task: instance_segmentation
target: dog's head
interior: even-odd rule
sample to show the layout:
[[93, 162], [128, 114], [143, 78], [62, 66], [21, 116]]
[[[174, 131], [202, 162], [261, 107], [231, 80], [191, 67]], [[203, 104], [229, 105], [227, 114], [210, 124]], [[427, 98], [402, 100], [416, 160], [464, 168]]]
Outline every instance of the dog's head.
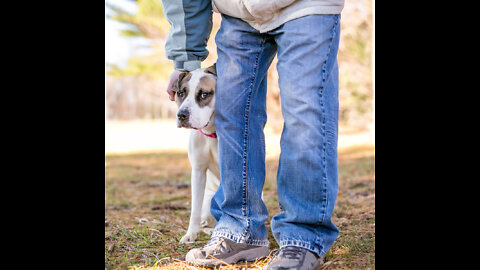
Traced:
[[175, 100], [179, 108], [177, 115], [177, 126], [188, 128], [201, 129], [213, 123], [215, 102], [216, 80], [216, 66], [215, 64], [207, 68], [203, 68], [188, 72], [183, 72], [179, 75], [178, 79], [173, 85], [172, 89], [175, 93]]

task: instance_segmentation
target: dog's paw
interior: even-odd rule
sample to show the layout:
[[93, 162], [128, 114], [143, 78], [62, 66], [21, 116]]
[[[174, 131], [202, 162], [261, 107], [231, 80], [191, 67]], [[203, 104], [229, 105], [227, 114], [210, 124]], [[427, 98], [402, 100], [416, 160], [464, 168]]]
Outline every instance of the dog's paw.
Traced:
[[207, 227], [211, 228], [215, 227], [216, 223], [216, 220], [210, 215], [206, 215], [208, 216], [202, 216], [201, 222], [200, 225], [202, 228]]
[[180, 239], [180, 243], [184, 244], [188, 243], [192, 243], [196, 240], [198, 232], [188, 232]]
[[213, 230], [213, 228], [202, 228], [201, 231], [203, 231], [205, 234], [210, 235], [212, 234]]

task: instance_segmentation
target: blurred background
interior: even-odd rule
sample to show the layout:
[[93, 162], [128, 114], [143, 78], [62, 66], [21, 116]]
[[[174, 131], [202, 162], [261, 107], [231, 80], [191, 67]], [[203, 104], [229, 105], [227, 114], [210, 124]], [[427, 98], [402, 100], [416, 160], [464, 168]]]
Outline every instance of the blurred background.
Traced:
[[[161, 0], [106, 0], [105, 17], [106, 113], [106, 153], [121, 153], [166, 150], [186, 150], [189, 131], [176, 128], [175, 117], [177, 108], [174, 102], [170, 101], [165, 91], [169, 76], [174, 69], [172, 61], [166, 58], [164, 46], [170, 26], [163, 14]], [[373, 12], [371, 0], [347, 0], [342, 14], [340, 46], [338, 54], [340, 81], [339, 93], [340, 105], [339, 113], [340, 125], [339, 147], [347, 147], [353, 144], [374, 144], [374, 92], [373, 65], [374, 61]], [[269, 69], [267, 99], [268, 121], [265, 129], [267, 144], [267, 156], [273, 157], [279, 154], [278, 144], [283, 124], [283, 119], [281, 113], [276, 58]], [[213, 29], [208, 44], [209, 57], [202, 63], [202, 67], [206, 67], [214, 63], [217, 58], [214, 37], [220, 25], [221, 16], [217, 13], [213, 13]]]

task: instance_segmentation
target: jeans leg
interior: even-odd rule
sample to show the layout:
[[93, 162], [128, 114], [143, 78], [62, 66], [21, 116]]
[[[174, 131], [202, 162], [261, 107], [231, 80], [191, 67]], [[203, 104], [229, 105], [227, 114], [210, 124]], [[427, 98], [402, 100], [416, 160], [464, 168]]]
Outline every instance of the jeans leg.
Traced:
[[338, 69], [336, 60], [339, 40], [340, 15], [310, 15], [293, 20], [272, 31], [278, 46], [278, 69], [284, 127], [281, 139], [281, 151], [277, 179], [280, 213], [273, 218], [271, 223], [273, 235], [280, 246], [294, 245], [306, 248], [323, 257], [338, 235], [338, 230], [331, 220], [338, 189], [337, 146], [338, 122]]
[[267, 234], [265, 222], [268, 217], [268, 211], [261, 197], [265, 176], [265, 146], [263, 130], [266, 120], [266, 78], [268, 68], [272, 61], [276, 52], [276, 48], [273, 38], [259, 32], [242, 20], [223, 15], [221, 26], [216, 36], [217, 52], [217, 83], [215, 113], [215, 123], [218, 140], [218, 148], [221, 184], [211, 203], [211, 212], [217, 222], [211, 237], [220, 236], [226, 237], [236, 242], [259, 245], [268, 245]]

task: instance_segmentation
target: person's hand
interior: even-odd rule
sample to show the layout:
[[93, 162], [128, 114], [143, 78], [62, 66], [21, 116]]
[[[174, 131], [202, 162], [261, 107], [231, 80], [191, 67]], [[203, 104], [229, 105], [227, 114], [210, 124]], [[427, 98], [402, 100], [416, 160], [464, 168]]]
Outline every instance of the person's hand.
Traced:
[[174, 84], [178, 79], [179, 75], [183, 72], [176, 70], [170, 75], [170, 77], [169, 82], [166, 90], [169, 96], [169, 98], [171, 101], [175, 101], [175, 93], [172, 89]]

